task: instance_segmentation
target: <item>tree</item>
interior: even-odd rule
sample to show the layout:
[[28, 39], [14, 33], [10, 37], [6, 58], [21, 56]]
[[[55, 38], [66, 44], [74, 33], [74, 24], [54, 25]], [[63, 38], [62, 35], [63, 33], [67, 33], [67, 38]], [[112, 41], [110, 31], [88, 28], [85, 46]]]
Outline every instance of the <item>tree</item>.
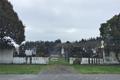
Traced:
[[119, 55], [120, 51], [120, 14], [118, 15], [113, 16], [110, 20], [109, 20], [105, 23], [101, 24], [100, 31], [101, 35], [104, 40], [106, 44], [105, 48], [107, 48], [107, 50], [111, 50], [115, 52], [116, 53], [116, 57], [120, 63]]
[[56, 45], [57, 44], [60, 43], [61, 45], [61, 41], [62, 40], [59, 39], [55, 40]]
[[[18, 17], [17, 13], [15, 11], [14, 13], [13, 7], [10, 3], [10, 2], [7, 1], [9, 0], [0, 0], [0, 40], [1, 38], [0, 42], [1, 42], [3, 37], [6, 36], [8, 36], [12, 38], [17, 44], [21, 44], [21, 41], [22, 43], [25, 39], [24, 30], [25, 27], [22, 22]], [[0, 47], [2, 47], [1, 44]]]

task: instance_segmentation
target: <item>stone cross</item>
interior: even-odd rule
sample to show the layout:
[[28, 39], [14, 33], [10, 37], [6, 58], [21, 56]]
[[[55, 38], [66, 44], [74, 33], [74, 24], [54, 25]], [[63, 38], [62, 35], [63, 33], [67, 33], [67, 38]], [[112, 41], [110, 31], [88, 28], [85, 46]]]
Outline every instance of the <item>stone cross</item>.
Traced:
[[101, 48], [104, 48], [104, 41], [102, 39], [101, 44]]

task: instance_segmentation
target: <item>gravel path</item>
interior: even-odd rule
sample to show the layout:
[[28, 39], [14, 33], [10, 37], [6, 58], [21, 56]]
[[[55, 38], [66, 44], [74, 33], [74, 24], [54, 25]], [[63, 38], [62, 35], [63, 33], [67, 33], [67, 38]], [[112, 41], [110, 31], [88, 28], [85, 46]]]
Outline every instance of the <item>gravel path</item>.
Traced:
[[48, 69], [40, 73], [40, 75], [43, 74], [54, 74], [52, 75], [57, 74], [76, 74], [75, 70], [71, 67], [66, 65], [51, 65]]
[[67, 66], [59, 65], [59, 66], [58, 65], [54, 66], [49, 67], [49, 69], [47, 69], [47, 70], [40, 73], [36, 75], [0, 75], [0, 80], [120, 80], [120, 75], [118, 74], [98, 74], [94, 75], [90, 74], [92, 75], [86, 74], [77, 74], [71, 67]]

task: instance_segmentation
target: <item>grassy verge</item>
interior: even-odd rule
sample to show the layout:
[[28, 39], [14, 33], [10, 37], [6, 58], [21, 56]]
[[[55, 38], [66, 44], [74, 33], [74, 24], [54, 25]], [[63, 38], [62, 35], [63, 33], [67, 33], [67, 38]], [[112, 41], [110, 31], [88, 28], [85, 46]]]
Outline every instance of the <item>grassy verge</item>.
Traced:
[[120, 74], [120, 65], [72, 65], [76, 71], [77, 70], [79, 73], [86, 74]]
[[0, 74], [36, 74], [45, 69], [46, 67], [46, 65], [0, 65]]

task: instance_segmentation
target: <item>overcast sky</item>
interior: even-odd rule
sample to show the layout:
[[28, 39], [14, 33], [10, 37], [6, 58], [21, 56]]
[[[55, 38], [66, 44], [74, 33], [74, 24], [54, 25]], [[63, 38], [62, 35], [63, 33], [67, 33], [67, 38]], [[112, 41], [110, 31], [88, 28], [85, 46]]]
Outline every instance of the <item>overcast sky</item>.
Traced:
[[72, 41], [79, 40], [83, 38], [87, 38], [99, 36], [100, 32], [99, 33], [100, 24], [105, 22], [109, 19], [114, 15], [119, 13], [120, 11], [120, 0], [9, 0], [13, 5], [15, 11], [17, 12], [19, 17], [22, 21], [26, 27], [25, 31], [26, 39], [26, 40], [30, 41], [31, 40], [35, 41], [38, 40], [47, 40], [51, 41], [53, 40], [60, 39], [63, 41]]

